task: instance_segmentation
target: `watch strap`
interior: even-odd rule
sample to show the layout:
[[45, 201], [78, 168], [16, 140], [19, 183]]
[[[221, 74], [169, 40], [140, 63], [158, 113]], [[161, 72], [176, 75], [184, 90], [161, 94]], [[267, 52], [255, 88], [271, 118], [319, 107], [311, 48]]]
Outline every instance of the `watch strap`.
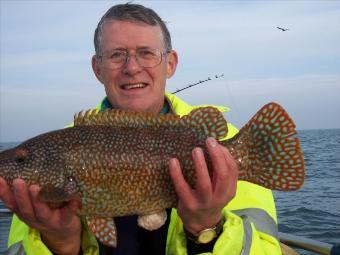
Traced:
[[196, 234], [193, 234], [188, 231], [184, 228], [184, 232], [187, 238], [188, 239], [198, 244], [205, 244], [210, 242], [218, 237], [221, 233], [223, 229], [224, 221], [223, 216], [222, 218], [215, 226], [210, 228], [206, 228], [202, 230]]

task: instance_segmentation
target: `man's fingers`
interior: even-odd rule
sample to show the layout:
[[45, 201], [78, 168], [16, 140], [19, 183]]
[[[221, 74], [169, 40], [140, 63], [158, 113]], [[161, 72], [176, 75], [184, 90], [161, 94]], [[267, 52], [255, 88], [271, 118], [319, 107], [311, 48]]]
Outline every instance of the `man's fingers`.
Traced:
[[214, 138], [210, 137], [209, 137], [206, 142], [208, 151], [212, 162], [213, 172], [213, 177], [214, 175], [213, 183], [215, 187], [219, 182], [226, 183], [228, 178], [227, 166], [226, 162], [226, 158], [223, 151], [222, 150], [222, 146], [218, 144], [216, 140]]
[[17, 206], [13, 193], [11, 189], [4, 179], [0, 177], [0, 200], [2, 200], [7, 208], [14, 212], [14, 214], [17, 210]]
[[29, 187], [30, 200], [31, 199], [35, 213], [35, 216], [39, 223], [43, 224], [44, 225], [48, 222], [50, 221], [51, 215], [51, 210], [46, 203], [43, 202], [39, 200], [39, 195], [40, 189], [37, 185], [33, 185]]
[[212, 187], [208, 169], [205, 158], [204, 154], [201, 148], [195, 148], [192, 153], [193, 160], [195, 168], [196, 177], [195, 192], [196, 190], [198, 196], [203, 203], [204, 203], [208, 202], [211, 198], [212, 194]]
[[65, 206], [61, 208], [60, 209], [60, 216], [63, 220], [62, 224], [68, 225], [72, 220], [75, 215], [76, 215], [77, 211], [80, 206], [79, 201], [78, 202], [75, 198], [74, 200], [72, 200]]
[[207, 145], [208, 151], [212, 161], [213, 170], [214, 170], [213, 174], [213, 178], [212, 183], [213, 181], [214, 197], [219, 198], [224, 201], [226, 197], [233, 197], [236, 189], [237, 175], [237, 166], [234, 159], [226, 148], [218, 144], [214, 138], [207, 138]]
[[191, 203], [192, 203], [193, 199], [192, 190], [186, 181], [182, 173], [182, 171], [178, 160], [174, 158], [170, 160], [169, 165], [169, 172], [177, 194], [177, 195], [181, 201], [182, 200], [184, 204]]
[[224, 160], [224, 171], [221, 173], [220, 171], [218, 174], [215, 187], [215, 192], [216, 196], [218, 196], [232, 198], [235, 196], [238, 177], [238, 168], [236, 162], [230, 153], [227, 148], [221, 147], [221, 150], [223, 154]]
[[15, 179], [13, 182], [13, 190], [14, 198], [18, 207], [18, 211], [16, 212], [19, 218], [29, 223], [34, 222], [35, 218], [34, 213], [34, 208], [32, 207], [32, 203], [29, 195], [28, 188], [24, 180], [20, 179]]
[[79, 197], [76, 198], [70, 201], [67, 207], [70, 208], [68, 209], [74, 212], [77, 212], [78, 210], [81, 206], [81, 202]]

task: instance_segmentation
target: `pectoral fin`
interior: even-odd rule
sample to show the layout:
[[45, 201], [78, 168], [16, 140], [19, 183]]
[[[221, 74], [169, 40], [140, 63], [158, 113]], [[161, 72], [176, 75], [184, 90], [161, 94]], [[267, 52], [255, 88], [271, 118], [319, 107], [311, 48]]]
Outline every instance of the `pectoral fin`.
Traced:
[[153, 214], [143, 215], [138, 216], [138, 225], [143, 228], [150, 231], [155, 230], [161, 227], [165, 223], [167, 218], [167, 214], [165, 210], [163, 210]]
[[101, 243], [107, 246], [116, 247], [117, 245], [117, 233], [115, 225], [113, 218], [86, 218], [88, 226], [91, 231]]

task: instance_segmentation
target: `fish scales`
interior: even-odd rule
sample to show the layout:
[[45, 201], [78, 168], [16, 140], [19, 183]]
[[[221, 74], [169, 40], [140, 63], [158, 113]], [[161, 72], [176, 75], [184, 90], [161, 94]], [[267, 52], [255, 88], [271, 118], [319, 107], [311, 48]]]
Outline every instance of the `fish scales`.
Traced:
[[[11, 172], [11, 178], [5, 178], [9, 181], [17, 177], [23, 177], [30, 184], [36, 183], [46, 188], [42, 191], [43, 196], [46, 201], [57, 201], [56, 191], [69, 187], [68, 193], [77, 193], [82, 199], [82, 214], [90, 215], [94, 213], [103, 216], [116, 216], [145, 213], [176, 206], [176, 196], [168, 172], [168, 160], [174, 156], [180, 160], [185, 170], [184, 174], [189, 182], [193, 184], [194, 176], [194, 169], [191, 159], [191, 150], [196, 146], [203, 146], [206, 135], [180, 127], [163, 128], [154, 130], [148, 128], [132, 127], [128, 128], [101, 126], [78, 126], [51, 132], [23, 143], [21, 147], [28, 151], [28, 157], [23, 166], [26, 169], [39, 169], [34, 178], [26, 178], [22, 172]], [[48, 188], [51, 182], [56, 190]]]
[[205, 136], [182, 130], [178, 128], [168, 129], [161, 129], [157, 131], [147, 129], [97, 126], [97, 127], [89, 126], [85, 127], [76, 127], [62, 132], [82, 133], [84, 143], [66, 148], [67, 152], [65, 161], [66, 165], [73, 169], [72, 178], [76, 183], [82, 198], [82, 213], [89, 215], [99, 212], [96, 206], [100, 205], [100, 215], [105, 216], [109, 215], [113, 216], [146, 213], [158, 210], [162, 208], [174, 207], [176, 203], [176, 196], [168, 172], [168, 162], [170, 158], [175, 157], [179, 158], [186, 170], [184, 174], [188, 180], [194, 180], [194, 170], [191, 158], [191, 150], [197, 145], [203, 145]]
[[[210, 176], [212, 172], [212, 165], [205, 146], [205, 139], [210, 136], [220, 140], [227, 135], [227, 123], [219, 111], [211, 106], [193, 110], [190, 114], [181, 118], [172, 114], [159, 116], [146, 113], [128, 112], [117, 110], [102, 112], [90, 111], [76, 115], [74, 121], [74, 127], [50, 132], [31, 139], [10, 150], [0, 152], [0, 174], [10, 185], [15, 178], [22, 178], [29, 184], [41, 185], [40, 198], [53, 206], [57, 206], [78, 196], [81, 202], [80, 214], [85, 216], [89, 227], [100, 241], [111, 246], [116, 246], [116, 232], [112, 217], [128, 215], [138, 215], [142, 216], [138, 224], [150, 230], [155, 229], [165, 222], [164, 216], [161, 223], [149, 224], [149, 218], [145, 222], [143, 216], [155, 214], [166, 208], [176, 207], [177, 197], [169, 174], [168, 163], [171, 158], [178, 158], [186, 180], [193, 188], [195, 184], [195, 172], [191, 154], [193, 148], [201, 147], [205, 154]], [[296, 133], [295, 125], [284, 109], [276, 103], [269, 103], [259, 110], [251, 120], [231, 139], [219, 142], [228, 149], [239, 166], [239, 179], [249, 181], [271, 189], [282, 190], [297, 190], [303, 185], [305, 173], [303, 156]]]

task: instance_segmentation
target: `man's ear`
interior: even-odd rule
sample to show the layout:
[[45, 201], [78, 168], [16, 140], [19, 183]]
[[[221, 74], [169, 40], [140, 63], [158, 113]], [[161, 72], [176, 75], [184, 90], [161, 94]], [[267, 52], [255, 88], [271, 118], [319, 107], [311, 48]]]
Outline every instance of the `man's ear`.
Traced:
[[97, 62], [99, 61], [96, 55], [93, 55], [91, 63], [92, 63], [92, 68], [95, 75], [100, 82], [102, 82], [101, 77], [101, 67], [99, 63]]
[[178, 56], [176, 51], [172, 50], [168, 53], [167, 58], [167, 78], [170, 78], [175, 73], [178, 62]]

